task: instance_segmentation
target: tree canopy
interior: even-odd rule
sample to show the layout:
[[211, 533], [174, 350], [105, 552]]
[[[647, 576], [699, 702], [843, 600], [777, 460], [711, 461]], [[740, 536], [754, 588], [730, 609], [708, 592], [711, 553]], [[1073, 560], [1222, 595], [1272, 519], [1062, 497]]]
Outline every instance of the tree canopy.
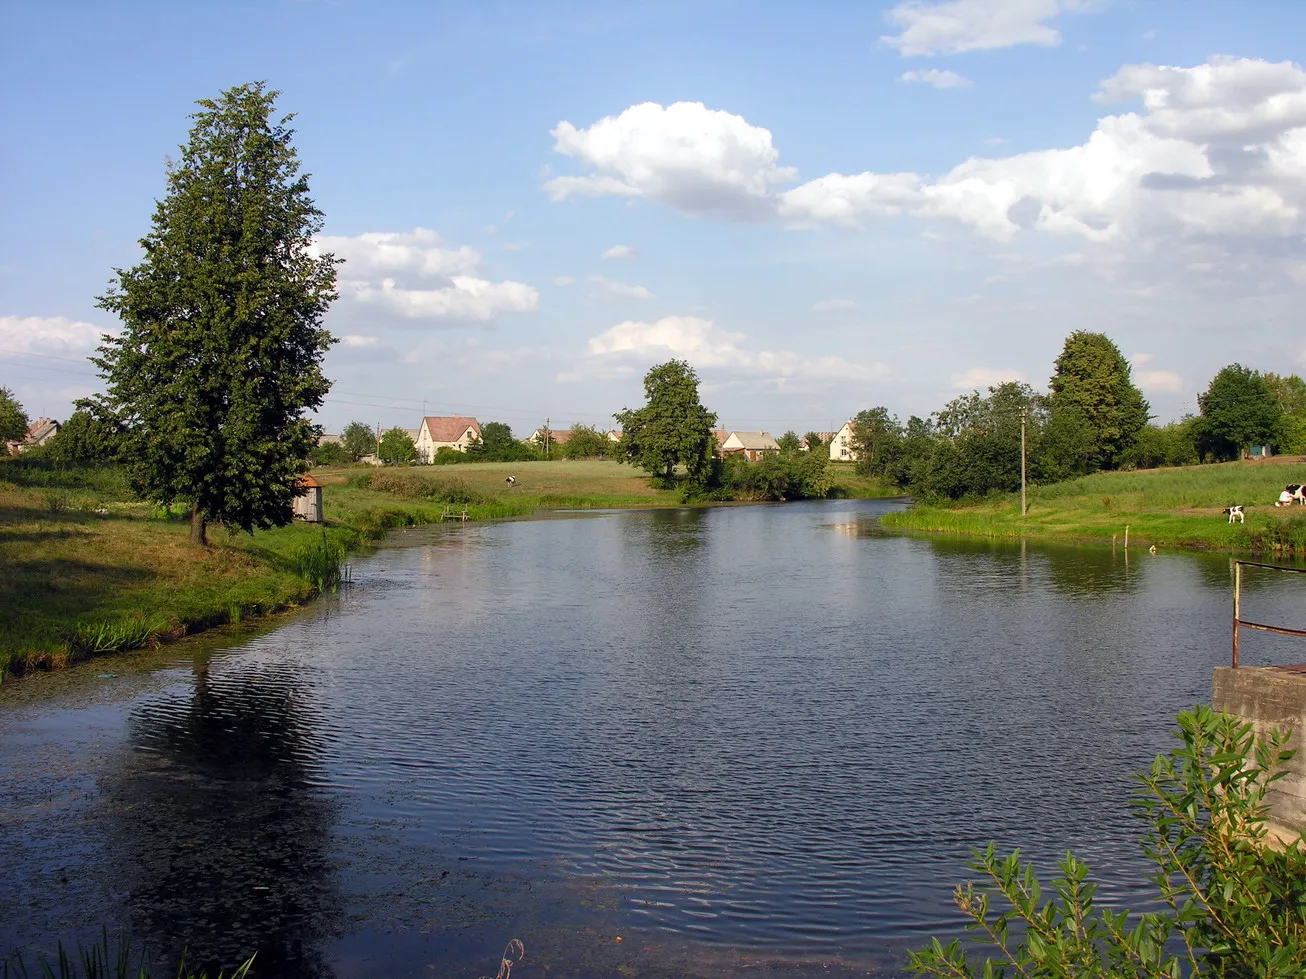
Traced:
[[351, 460], [356, 462], [365, 455], [370, 455], [376, 452], [378, 440], [377, 434], [365, 423], [358, 421], [352, 421], [344, 429], [342, 433], [342, 443]]
[[562, 448], [567, 459], [590, 458], [597, 458], [605, 456], [611, 444], [604, 433], [599, 431], [596, 427], [582, 424], [577, 424], [572, 427], [570, 436]]
[[697, 374], [687, 362], [673, 359], [649, 369], [644, 379], [645, 405], [638, 409], [626, 409], [613, 416], [624, 431], [619, 450], [622, 458], [646, 470], [665, 487], [675, 483], [677, 465], [685, 466], [687, 482], [694, 486], [702, 486], [709, 475], [713, 444], [712, 430], [717, 417], [699, 402]]
[[378, 458], [384, 463], [410, 463], [416, 458], [416, 448], [412, 439], [404, 429], [396, 427], [383, 433], [377, 452]]
[[4, 453], [4, 442], [20, 440], [26, 433], [30, 423], [29, 419], [22, 406], [14, 395], [8, 388], [0, 387], [0, 454]]
[[123, 435], [121, 426], [116, 419], [97, 413], [91, 407], [83, 407], [75, 411], [61, 427], [58, 433], [42, 449], [44, 457], [58, 464], [69, 465], [105, 464], [117, 459]]
[[1204, 448], [1220, 458], [1237, 458], [1244, 447], [1256, 443], [1273, 443], [1279, 434], [1282, 412], [1275, 394], [1259, 372], [1235, 363], [1222, 368], [1211, 381], [1206, 392], [1197, 396], [1201, 417], [1198, 438]]
[[277, 93], [256, 82], [231, 88], [214, 100], [199, 100], [188, 141], [167, 171], [167, 194], [157, 204], [148, 234], [140, 241], [145, 257], [131, 269], [118, 269], [99, 306], [122, 319], [122, 332], [105, 337], [95, 361], [107, 383], [105, 406], [127, 425], [122, 452], [135, 488], [147, 498], [163, 503], [184, 500], [192, 505], [192, 541], [203, 544], [209, 519], [246, 530], [289, 523], [296, 486], [316, 438], [306, 412], [319, 408], [330, 386], [321, 369], [322, 356], [335, 340], [321, 323], [335, 295], [336, 258], [314, 252], [311, 242], [323, 223], [292, 143], [291, 117], [272, 118]]
[[520, 441], [515, 438], [510, 427], [507, 423], [495, 421], [482, 424], [480, 440], [469, 447], [466, 454], [472, 459], [488, 461], [527, 461], [539, 458], [539, 450], [534, 446]]
[[1095, 437], [1088, 453], [1094, 468], [1110, 468], [1118, 464], [1127, 451], [1137, 440], [1149, 417], [1150, 406], [1132, 380], [1130, 364], [1105, 334], [1076, 330], [1066, 338], [1062, 351], [1055, 363], [1055, 372], [1050, 381], [1050, 403], [1053, 410], [1073, 406], [1082, 413]]

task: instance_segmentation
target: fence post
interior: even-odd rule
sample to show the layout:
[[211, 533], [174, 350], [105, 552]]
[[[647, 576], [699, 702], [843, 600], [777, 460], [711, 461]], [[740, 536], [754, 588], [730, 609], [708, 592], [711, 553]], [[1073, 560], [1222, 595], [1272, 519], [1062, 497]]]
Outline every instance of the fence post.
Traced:
[[1233, 608], [1232, 635], [1232, 668], [1239, 668], [1239, 635], [1240, 613], [1241, 571], [1241, 562], [1234, 560]]

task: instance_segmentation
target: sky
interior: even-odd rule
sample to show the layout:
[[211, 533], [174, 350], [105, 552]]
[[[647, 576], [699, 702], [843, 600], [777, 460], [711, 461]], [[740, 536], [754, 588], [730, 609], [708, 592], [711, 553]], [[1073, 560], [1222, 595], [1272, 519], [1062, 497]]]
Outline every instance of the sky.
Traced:
[[698, 370], [702, 400], [726, 428], [829, 432], [864, 407], [925, 416], [961, 393], [1016, 378], [1044, 391], [1067, 333], [1103, 331], [1119, 345], [1159, 422], [1181, 417], [1226, 363], [1282, 373], [1306, 372], [1306, 4], [1288, 0], [906, 0], [902, 2], [389, 2], [385, 0], [85, 3], [0, 1], [0, 379], [33, 415], [67, 416], [72, 400], [101, 389], [86, 356], [118, 321], [95, 306], [117, 268], [131, 267], [197, 100], [257, 79], [280, 91], [278, 109], [295, 113], [295, 143], [326, 225], [314, 246], [346, 259], [326, 326], [340, 339], [324, 360], [334, 386], [317, 419], [331, 433], [352, 420], [414, 429], [423, 414], [461, 414], [508, 422], [520, 437], [542, 424], [612, 426], [612, 412], [639, 405], [648, 367], [677, 356]]

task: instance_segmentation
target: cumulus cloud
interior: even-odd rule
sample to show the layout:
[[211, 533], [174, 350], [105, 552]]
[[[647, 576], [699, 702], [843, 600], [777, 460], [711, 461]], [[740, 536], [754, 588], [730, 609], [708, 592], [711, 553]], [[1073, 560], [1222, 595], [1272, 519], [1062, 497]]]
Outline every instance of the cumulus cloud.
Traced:
[[998, 369], [979, 366], [971, 368], [964, 372], [951, 375], [950, 381], [954, 389], [966, 391], [978, 390], [983, 391], [1009, 381], [1025, 382], [1026, 378], [1022, 372], [1010, 369]]
[[1143, 111], [1103, 116], [1086, 142], [1071, 148], [1035, 151], [1002, 158], [971, 158], [934, 181], [912, 173], [827, 175], [780, 194], [779, 214], [795, 224], [825, 223], [853, 227], [893, 213], [951, 219], [995, 240], [1008, 241], [1023, 229], [1075, 235], [1101, 242], [1178, 233], [1194, 235], [1294, 235], [1306, 230], [1306, 72], [1292, 62], [1273, 64], [1252, 59], [1219, 58], [1192, 68], [1128, 65], [1103, 83], [1096, 97], [1101, 102], [1139, 98]]
[[1048, 23], [1062, 14], [1087, 9], [1092, 0], [946, 0], [942, 2], [925, 2], [921, 0], [904, 0], [885, 13], [886, 19], [901, 30], [900, 34], [884, 36], [880, 40], [898, 49], [903, 56], [946, 54], [1011, 47], [1022, 44], [1053, 46], [1060, 44], [1062, 35]]
[[602, 254], [602, 259], [617, 260], [622, 260], [634, 258], [637, 254], [637, 250], [632, 246], [619, 244], [606, 249]]
[[451, 249], [435, 231], [419, 227], [410, 232], [370, 232], [355, 236], [317, 236], [313, 248], [318, 254], [330, 252], [346, 260], [340, 271], [339, 291], [346, 301], [382, 307], [405, 318], [469, 322], [486, 322], [501, 314], [537, 310], [539, 294], [532, 286], [512, 281], [495, 282], [480, 276], [482, 256], [468, 245]]
[[620, 196], [649, 198], [691, 215], [707, 214], [752, 221], [769, 216], [773, 209], [772, 192], [776, 186], [796, 179], [796, 170], [778, 165], [778, 155], [770, 132], [728, 112], [708, 109], [702, 103], [678, 102], [666, 107], [652, 102], [632, 106], [617, 116], [607, 116], [583, 130], [564, 120], [552, 132], [557, 152], [574, 158], [595, 172], [587, 175], [554, 177], [543, 186], [555, 201], [575, 196]]
[[[884, 373], [881, 364], [869, 368], [851, 363], [844, 357], [806, 358], [790, 350], [775, 351], [754, 349], [745, 334], [717, 328], [711, 320], [692, 316], [668, 316], [654, 322], [628, 321], [617, 324], [588, 341], [592, 369], [607, 372], [623, 359], [637, 359], [643, 362], [674, 357], [687, 360], [698, 369], [720, 368], [780, 383], [791, 380], [864, 379]], [[578, 380], [585, 372], [573, 370], [564, 380]]]
[[378, 338], [374, 336], [354, 335], [345, 335], [340, 337], [340, 342], [343, 347], [352, 348], [362, 348], [373, 346], [378, 343]]
[[928, 69], [924, 70], [914, 70], [903, 73], [899, 78], [900, 82], [926, 84], [938, 89], [958, 88], [971, 86], [972, 82], [963, 76], [949, 70]]
[[1184, 389], [1184, 383], [1182, 377], [1174, 372], [1161, 370], [1135, 372], [1133, 377], [1139, 388], [1145, 391], [1159, 391], [1169, 393], [1179, 393]]
[[503, 313], [532, 311], [538, 308], [538, 292], [530, 286], [510, 281], [494, 282], [470, 276], [453, 276], [449, 286], [435, 289], [410, 289], [401, 287], [392, 279], [387, 278], [377, 285], [361, 282], [345, 282], [341, 284], [341, 292], [357, 301], [381, 306], [406, 318], [424, 318], [473, 322], [486, 322]]
[[606, 297], [612, 299], [652, 299], [654, 295], [642, 286], [629, 285], [624, 282], [615, 282], [600, 275], [590, 275], [590, 282], [594, 283], [594, 291], [590, 294], [596, 297]]
[[856, 305], [854, 301], [846, 299], [831, 299], [816, 302], [811, 307], [813, 311], [829, 311], [852, 308]]
[[422, 277], [462, 275], [475, 273], [481, 264], [481, 255], [467, 245], [454, 249], [444, 247], [444, 241], [435, 231], [419, 227], [410, 232], [371, 232], [352, 237], [340, 236], [317, 236], [314, 241], [314, 250], [319, 254], [330, 252], [346, 260], [342, 273], [352, 279], [367, 279], [372, 277], [410, 273]]
[[98, 346], [102, 334], [109, 331], [86, 322], [60, 317], [38, 317], [0, 316], [0, 352], [54, 356], [81, 356], [89, 354]]

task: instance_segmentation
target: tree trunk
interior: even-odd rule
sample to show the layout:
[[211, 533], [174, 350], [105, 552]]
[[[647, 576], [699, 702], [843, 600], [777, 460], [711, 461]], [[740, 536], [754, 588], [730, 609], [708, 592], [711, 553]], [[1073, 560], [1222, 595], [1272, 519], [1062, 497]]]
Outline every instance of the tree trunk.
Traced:
[[198, 546], [207, 546], [207, 538], [206, 534], [207, 520], [197, 504], [193, 506], [191, 515], [190, 544]]

